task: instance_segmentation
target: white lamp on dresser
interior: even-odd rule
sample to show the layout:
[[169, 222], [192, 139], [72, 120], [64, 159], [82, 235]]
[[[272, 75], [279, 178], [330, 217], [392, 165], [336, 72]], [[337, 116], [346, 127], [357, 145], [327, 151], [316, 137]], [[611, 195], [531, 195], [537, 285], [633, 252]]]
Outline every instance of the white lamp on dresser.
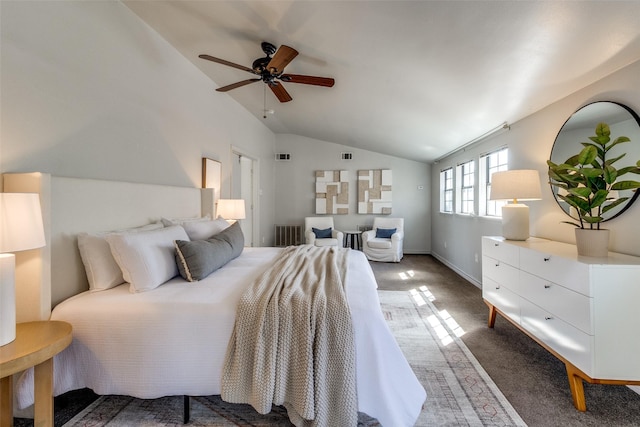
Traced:
[[502, 229], [503, 237], [509, 240], [527, 240], [529, 237], [529, 206], [517, 202], [519, 201], [540, 200], [541, 196], [540, 176], [538, 170], [510, 170], [508, 171], [496, 172], [491, 175], [491, 181], [490, 200], [512, 200], [512, 203], [507, 203], [502, 208]]
[[16, 338], [15, 271], [15, 256], [13, 252], [39, 248], [45, 246], [45, 239], [39, 199], [39, 195], [34, 193], [0, 193], [0, 346], [10, 343]]

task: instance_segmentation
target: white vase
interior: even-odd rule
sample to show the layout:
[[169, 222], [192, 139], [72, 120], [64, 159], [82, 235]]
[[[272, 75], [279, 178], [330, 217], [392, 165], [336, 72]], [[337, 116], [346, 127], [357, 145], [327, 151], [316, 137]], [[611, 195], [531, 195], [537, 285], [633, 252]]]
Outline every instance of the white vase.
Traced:
[[608, 255], [609, 234], [610, 234], [608, 229], [586, 229], [576, 228], [575, 232], [578, 255], [593, 257], [607, 257]]

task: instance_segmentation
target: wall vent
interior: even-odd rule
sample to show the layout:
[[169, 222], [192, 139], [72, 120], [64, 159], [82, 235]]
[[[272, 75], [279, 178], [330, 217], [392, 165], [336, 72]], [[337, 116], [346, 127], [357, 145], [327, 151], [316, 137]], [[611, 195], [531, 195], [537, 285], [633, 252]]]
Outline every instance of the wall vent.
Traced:
[[291, 159], [291, 154], [289, 153], [276, 153], [275, 156], [275, 160], [278, 161], [290, 161]]
[[341, 159], [344, 160], [352, 160], [353, 158], [353, 153], [349, 152], [342, 152], [341, 155]]

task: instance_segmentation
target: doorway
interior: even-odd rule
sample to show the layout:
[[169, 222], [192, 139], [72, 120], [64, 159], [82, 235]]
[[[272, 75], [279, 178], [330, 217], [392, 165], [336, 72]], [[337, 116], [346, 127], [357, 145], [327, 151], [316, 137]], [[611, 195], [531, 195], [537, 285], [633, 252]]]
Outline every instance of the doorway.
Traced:
[[259, 174], [258, 169], [259, 164], [257, 159], [246, 153], [236, 147], [232, 147], [232, 155], [231, 192], [230, 197], [233, 199], [243, 199], [245, 202], [245, 219], [239, 220], [240, 225], [244, 235], [245, 241], [245, 246], [258, 246], [259, 238], [259, 228], [257, 220], [259, 218], [257, 205], [258, 181]]

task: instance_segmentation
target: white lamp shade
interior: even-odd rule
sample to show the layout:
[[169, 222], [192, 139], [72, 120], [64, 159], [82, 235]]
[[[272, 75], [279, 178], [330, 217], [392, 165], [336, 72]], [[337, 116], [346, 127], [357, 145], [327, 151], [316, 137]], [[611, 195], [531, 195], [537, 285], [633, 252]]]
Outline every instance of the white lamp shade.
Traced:
[[34, 193], [0, 193], [0, 253], [21, 251], [38, 248], [45, 246], [45, 239], [41, 212], [39, 200], [39, 195]]
[[237, 220], [246, 218], [245, 209], [245, 201], [242, 199], [219, 199], [217, 206], [217, 215], [225, 219], [230, 220]]
[[536, 170], [510, 170], [508, 171], [496, 172], [491, 175], [491, 185], [490, 200], [541, 200], [541, 189], [539, 172]]

